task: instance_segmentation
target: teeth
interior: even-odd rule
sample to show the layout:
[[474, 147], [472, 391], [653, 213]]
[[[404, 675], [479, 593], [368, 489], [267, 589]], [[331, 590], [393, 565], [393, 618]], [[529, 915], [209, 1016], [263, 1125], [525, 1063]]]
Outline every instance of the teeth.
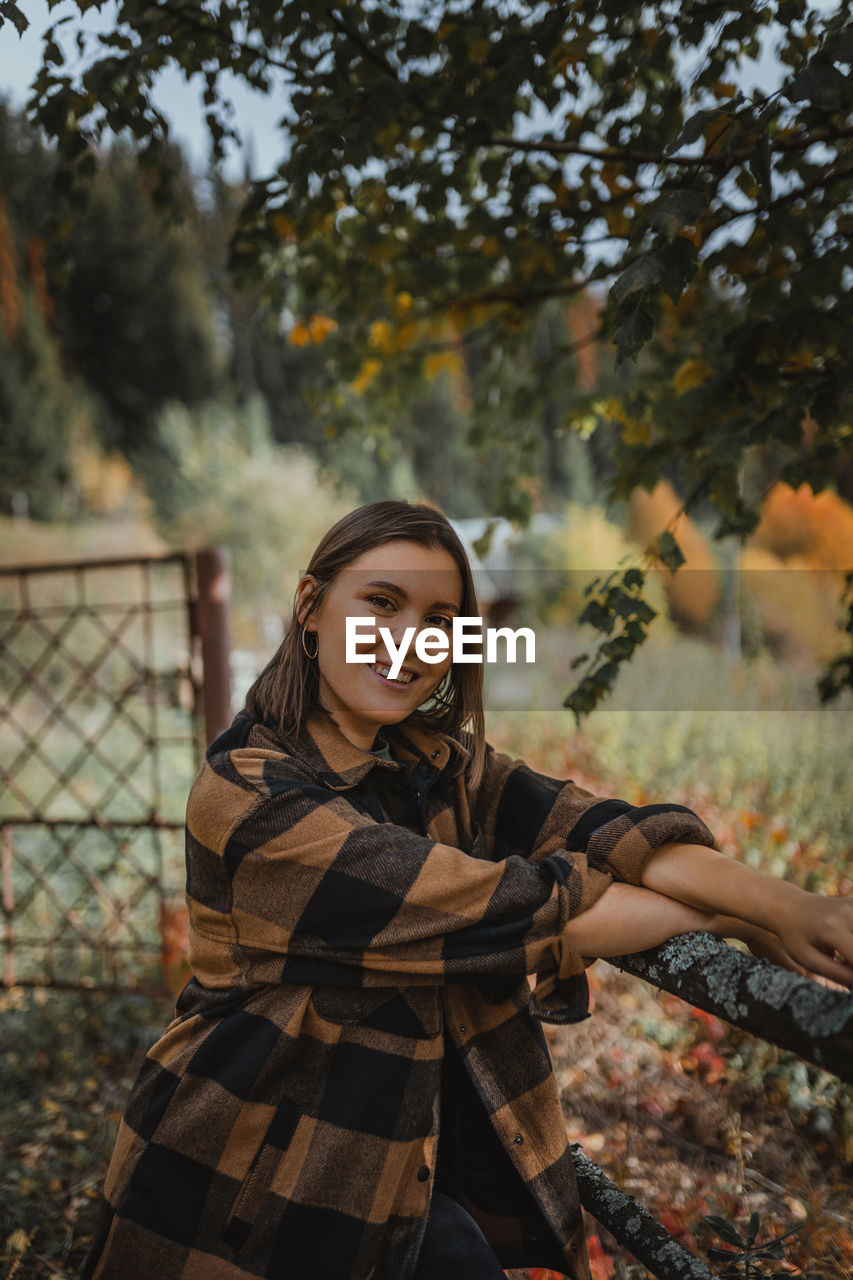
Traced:
[[[386, 679], [390, 677], [390, 667], [376, 664], [374, 668], [382, 677]], [[413, 678], [412, 674], [401, 671], [395, 680], [400, 683], [409, 683]]]

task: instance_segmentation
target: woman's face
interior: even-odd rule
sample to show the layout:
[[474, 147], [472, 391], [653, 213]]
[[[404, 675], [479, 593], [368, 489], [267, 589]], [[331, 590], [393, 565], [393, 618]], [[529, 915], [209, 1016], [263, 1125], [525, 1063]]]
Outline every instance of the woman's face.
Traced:
[[[342, 732], [356, 746], [369, 751], [381, 726], [400, 722], [430, 697], [451, 664], [450, 652], [437, 663], [424, 663], [415, 653], [415, 635], [424, 628], [438, 628], [450, 635], [453, 617], [461, 612], [463, 593], [462, 576], [451, 554], [443, 549], [431, 549], [406, 540], [394, 540], [365, 553], [340, 572], [318, 607], [308, 615], [309, 597], [314, 581], [309, 575], [302, 579], [297, 592], [297, 619], [318, 637], [306, 642], [312, 651], [317, 644], [320, 703], [331, 713]], [[372, 618], [377, 643], [360, 645], [360, 653], [375, 653], [376, 664], [346, 662], [346, 617]], [[407, 628], [416, 628], [396, 681], [380, 674], [376, 667], [391, 667], [392, 655], [379, 633], [379, 627], [387, 628], [397, 648]], [[369, 634], [369, 626], [359, 628]]]

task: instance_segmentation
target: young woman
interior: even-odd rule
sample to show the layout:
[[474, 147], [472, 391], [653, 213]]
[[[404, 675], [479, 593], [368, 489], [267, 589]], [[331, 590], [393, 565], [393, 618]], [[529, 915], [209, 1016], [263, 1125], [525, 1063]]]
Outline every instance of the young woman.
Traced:
[[[847, 984], [853, 983], [853, 901], [824, 899], [750, 870], [714, 851], [712, 835], [692, 811], [670, 803], [638, 807], [598, 797], [493, 750], [484, 737], [480, 664], [423, 661], [412, 643], [394, 679], [391, 663], [406, 634], [441, 641], [457, 618], [478, 614], [470, 567], [450, 523], [431, 506], [382, 501], [351, 512], [324, 536], [296, 590], [292, 626], [231, 727], [212, 745], [188, 800], [187, 879], [193, 978], [179, 999], [176, 1018], [149, 1053], [128, 1103], [106, 1183], [104, 1215], [83, 1274], [89, 1280], [308, 1280], [499, 1280], [507, 1266], [546, 1266], [576, 1280], [588, 1277], [581, 1216], [559, 1099], [540, 1022], [574, 1022], [587, 1015], [586, 965], [591, 958], [632, 952], [698, 928], [745, 940], [758, 953]], [[346, 661], [349, 617], [368, 617], [387, 630], [370, 663]]]

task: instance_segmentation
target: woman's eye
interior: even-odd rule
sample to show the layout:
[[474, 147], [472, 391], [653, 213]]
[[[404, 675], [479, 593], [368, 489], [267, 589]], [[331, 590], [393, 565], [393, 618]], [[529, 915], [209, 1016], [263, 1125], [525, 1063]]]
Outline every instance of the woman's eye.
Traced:
[[374, 604], [377, 608], [384, 609], [393, 607], [393, 602], [388, 597], [380, 595], [373, 595], [368, 597], [369, 603]]
[[431, 626], [437, 626], [448, 630], [452, 629], [452, 619], [439, 615], [435, 615], [426, 619], [427, 624]]

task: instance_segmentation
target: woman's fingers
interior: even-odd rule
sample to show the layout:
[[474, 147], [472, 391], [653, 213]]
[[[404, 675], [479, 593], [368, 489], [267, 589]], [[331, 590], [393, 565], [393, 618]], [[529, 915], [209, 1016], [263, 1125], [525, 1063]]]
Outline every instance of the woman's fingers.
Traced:
[[853, 985], [853, 967], [831, 953], [813, 946], [806, 951], [799, 953], [798, 959], [812, 972], [849, 988]]
[[827, 898], [816, 895], [808, 895], [798, 905], [796, 912], [789, 919], [780, 921], [779, 934], [784, 945], [796, 961], [817, 974], [848, 986], [853, 985], [853, 900], [846, 898]]

